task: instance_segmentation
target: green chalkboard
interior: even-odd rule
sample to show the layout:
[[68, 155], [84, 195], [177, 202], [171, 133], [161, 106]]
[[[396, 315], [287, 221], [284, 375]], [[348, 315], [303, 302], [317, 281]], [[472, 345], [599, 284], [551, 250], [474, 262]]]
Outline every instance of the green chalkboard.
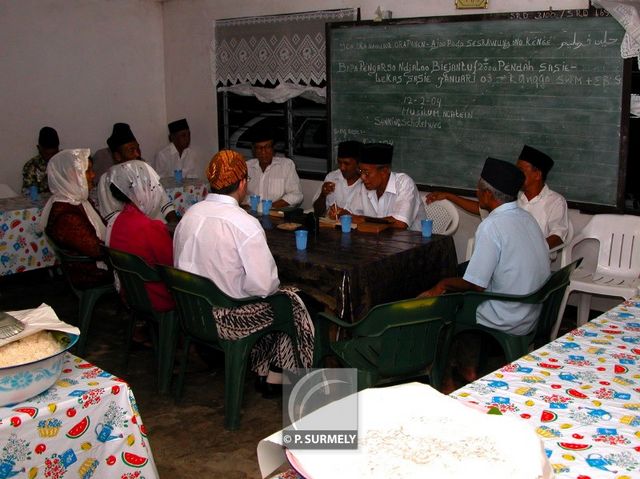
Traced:
[[474, 191], [484, 159], [489, 156], [515, 161], [524, 143], [543, 150], [556, 161], [548, 180], [549, 186], [577, 205], [619, 206], [623, 181], [628, 125], [628, 69], [619, 52], [624, 30], [604, 10], [587, 10], [538, 13], [447, 17], [375, 23], [331, 24], [328, 28], [328, 72], [332, 146], [346, 139], [387, 142], [394, 145], [393, 169], [410, 174], [419, 185], [463, 192]]

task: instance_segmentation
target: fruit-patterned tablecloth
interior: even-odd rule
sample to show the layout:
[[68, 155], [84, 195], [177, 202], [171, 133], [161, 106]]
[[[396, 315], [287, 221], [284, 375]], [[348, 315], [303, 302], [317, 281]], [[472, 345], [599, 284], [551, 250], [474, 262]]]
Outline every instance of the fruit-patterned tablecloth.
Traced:
[[452, 396], [462, 400], [475, 402], [486, 407], [497, 407], [505, 414], [518, 416], [535, 428], [542, 441], [557, 478], [588, 479], [624, 479], [640, 477], [640, 368], [640, 297], [622, 304], [570, 333], [506, 366], [454, 392]]
[[123, 381], [78, 357], [66, 353], [62, 375], [53, 387], [39, 395], [22, 403], [0, 408], [0, 479], [16, 478], [45, 479], [78, 478], [151, 479], [158, 477], [145, 429], [130, 387]]
[[33, 202], [29, 198], [21, 196], [17, 197], [0, 199], [0, 276], [46, 267], [53, 266], [57, 260], [54, 252], [46, 238], [37, 228], [37, 224], [40, 218], [41, 210], [50, 195], [42, 195], [38, 201]]
[[173, 203], [176, 211], [179, 216], [183, 216], [185, 212], [189, 207], [205, 198], [209, 189], [209, 185], [202, 180], [189, 178], [177, 183], [173, 177], [160, 178], [162, 184]]

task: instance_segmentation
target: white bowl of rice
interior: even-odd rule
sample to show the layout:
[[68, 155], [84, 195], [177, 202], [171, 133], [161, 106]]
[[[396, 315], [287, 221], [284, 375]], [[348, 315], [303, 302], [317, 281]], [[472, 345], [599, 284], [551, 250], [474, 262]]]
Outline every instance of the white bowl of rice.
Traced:
[[78, 335], [57, 331], [39, 331], [39, 332], [0, 347], [0, 407], [21, 402], [39, 394], [51, 387], [58, 379], [62, 371], [64, 353], [77, 343]]

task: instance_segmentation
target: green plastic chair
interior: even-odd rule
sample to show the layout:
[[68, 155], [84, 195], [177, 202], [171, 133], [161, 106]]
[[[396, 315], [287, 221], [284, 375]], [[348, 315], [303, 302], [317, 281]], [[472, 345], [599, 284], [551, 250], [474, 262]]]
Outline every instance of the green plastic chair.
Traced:
[[[456, 325], [454, 335], [465, 331], [478, 331], [488, 334], [498, 342], [504, 353], [507, 364], [529, 353], [531, 345], [539, 347], [549, 342], [552, 327], [555, 323], [565, 290], [570, 282], [571, 273], [578, 266], [582, 258], [551, 274], [545, 283], [539, 289], [528, 295], [512, 295], [487, 292], [467, 292], [463, 293], [464, 302], [456, 317]], [[542, 304], [541, 312], [535, 327], [529, 334], [520, 336], [510, 334], [494, 329], [476, 323], [476, 311], [479, 305], [488, 300], [495, 300], [533, 304]]]
[[76, 255], [71, 253], [57, 245], [51, 238], [47, 236], [47, 240], [52, 247], [61, 264], [62, 271], [68, 284], [75, 295], [79, 300], [79, 315], [78, 326], [80, 330], [80, 335], [76, 347], [76, 353], [80, 356], [85, 355], [89, 329], [95, 305], [98, 300], [103, 296], [107, 294], [116, 293], [114, 283], [88, 288], [80, 289], [73, 284], [69, 272], [69, 265], [75, 263], [96, 263], [96, 258], [80, 255]]
[[[173, 294], [185, 339], [177, 386], [177, 401], [181, 398], [190, 346], [193, 341], [221, 350], [225, 357], [225, 390], [224, 394], [225, 408], [225, 428], [229, 430], [239, 429], [240, 423], [240, 415], [247, 364], [251, 349], [262, 336], [275, 332], [283, 332], [291, 337], [294, 349], [297, 353], [298, 364], [302, 367], [298, 347], [298, 340], [293, 318], [293, 309], [290, 298], [283, 293], [277, 293], [265, 298], [257, 298], [253, 297], [239, 300], [227, 296], [208, 278], [168, 266], [158, 265], [158, 270], [165, 283]], [[270, 326], [237, 340], [226, 340], [219, 337], [212, 313], [213, 308], [232, 308], [260, 302], [268, 302], [275, 311], [275, 319]]]
[[[163, 282], [157, 270], [140, 257], [136, 255], [107, 247], [106, 250], [112, 265], [118, 276], [129, 308], [139, 317], [150, 320], [158, 326], [158, 336], [156, 341], [158, 374], [158, 387], [161, 394], [169, 394], [173, 370], [178, 328], [178, 322], [174, 310], [163, 312], [158, 311], [153, 308], [145, 287], [145, 283], [154, 282]], [[128, 337], [128, 350], [131, 341], [133, 322], [131, 322]]]
[[[346, 367], [358, 368], [358, 391], [386, 382], [395, 382], [421, 376], [429, 376], [429, 382], [434, 388], [439, 388], [448, 353], [455, 315], [462, 302], [462, 294], [452, 294], [432, 298], [419, 298], [383, 304], [373, 307], [364, 318], [356, 323], [348, 323], [325, 313], [319, 313], [316, 336], [320, 342], [315, 360], [320, 360], [324, 354], [332, 351]], [[328, 326], [331, 323], [341, 326], [349, 339], [328, 343]]]

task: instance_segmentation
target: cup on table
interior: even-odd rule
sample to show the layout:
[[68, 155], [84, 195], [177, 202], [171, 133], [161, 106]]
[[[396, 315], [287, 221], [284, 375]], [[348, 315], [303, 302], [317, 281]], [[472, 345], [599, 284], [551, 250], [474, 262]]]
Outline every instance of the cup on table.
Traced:
[[262, 201], [262, 214], [265, 216], [269, 215], [270, 210], [272, 205], [272, 200], [264, 199]]
[[429, 219], [423, 219], [422, 221], [421, 219], [422, 236], [426, 238], [432, 237], [433, 220]]
[[306, 250], [307, 246], [308, 231], [306, 230], [296, 230], [295, 232], [296, 246], [297, 250]]
[[351, 231], [352, 217], [351, 215], [343, 215], [341, 216], [340, 217], [340, 221], [341, 225], [342, 233], [350, 233]]
[[38, 187], [37, 185], [33, 185], [29, 187], [29, 196], [31, 200], [31, 201], [35, 202], [39, 200], [40, 198]]
[[176, 182], [176, 183], [181, 184], [183, 180], [183, 174], [181, 169], [177, 169], [175, 170], [174, 171], [174, 178]]
[[260, 196], [258, 195], [250, 195], [249, 200], [250, 198], [250, 207], [251, 211], [257, 211], [258, 207], [258, 205], [260, 202]]

